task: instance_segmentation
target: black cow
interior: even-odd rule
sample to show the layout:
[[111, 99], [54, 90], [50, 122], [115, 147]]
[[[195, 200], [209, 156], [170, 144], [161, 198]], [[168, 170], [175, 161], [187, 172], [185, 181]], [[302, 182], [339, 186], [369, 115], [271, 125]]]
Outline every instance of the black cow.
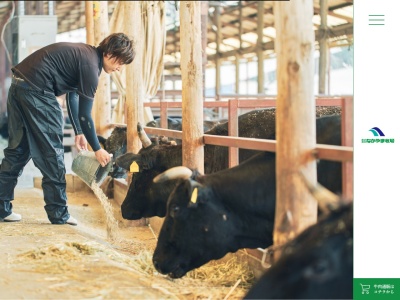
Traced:
[[279, 259], [258, 281], [246, 295], [244, 299], [352, 299], [353, 295], [353, 205], [349, 204], [340, 208], [304, 231], [297, 237], [286, 245]]
[[[153, 144], [140, 150], [138, 154], [128, 153], [116, 159], [116, 164], [128, 170], [133, 162], [138, 163], [139, 171], [133, 174], [130, 186], [121, 208], [123, 218], [131, 220], [155, 216], [164, 217], [166, 212], [166, 204], [168, 197], [176, 183], [172, 181], [157, 183], [153, 183], [154, 177], [170, 168], [182, 165], [182, 145], [161, 145]], [[257, 110], [241, 115], [238, 120], [239, 126], [239, 136], [244, 137], [267, 139], [275, 139], [275, 109], [265, 109], [261, 110]], [[226, 147], [211, 145], [204, 145], [204, 159], [205, 173], [208, 174], [228, 168], [228, 148]], [[223, 123], [216, 126], [205, 134], [228, 136], [228, 123]], [[260, 152], [255, 150], [239, 149], [239, 163]], [[340, 145], [341, 141], [339, 128], [335, 136], [331, 135], [332, 143], [325, 139], [320, 138], [319, 143]], [[332, 192], [341, 192], [341, 182]], [[340, 127], [339, 117], [336, 118], [337, 124]], [[318, 109], [316, 114], [319, 115]], [[329, 181], [328, 177], [325, 181]]]
[[[174, 278], [182, 277], [187, 272], [204, 264], [211, 260], [221, 258], [229, 252], [235, 252], [242, 248], [266, 248], [272, 244], [276, 195], [275, 155], [267, 152], [262, 152], [233, 168], [206, 175], [201, 175], [197, 172], [185, 174], [187, 180], [180, 180], [169, 197], [167, 205], [167, 213], [159, 235], [157, 246], [154, 253], [153, 261], [156, 268], [160, 273], [167, 274]], [[317, 143], [336, 145], [340, 144], [341, 120], [340, 116], [328, 116], [317, 119]], [[341, 164], [337, 162], [321, 161], [317, 166], [317, 175], [318, 181], [332, 191], [339, 192], [341, 187]], [[162, 179], [169, 175], [161, 174], [155, 180]]]

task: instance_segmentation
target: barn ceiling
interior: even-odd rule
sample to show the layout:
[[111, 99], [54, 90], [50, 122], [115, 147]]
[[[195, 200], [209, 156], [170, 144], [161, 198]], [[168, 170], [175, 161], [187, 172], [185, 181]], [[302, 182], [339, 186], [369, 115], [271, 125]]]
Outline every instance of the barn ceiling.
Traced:
[[[217, 46], [216, 41], [218, 31], [220, 35], [219, 57], [226, 60], [233, 59], [238, 54], [243, 58], [251, 59], [256, 55], [257, 45], [257, 11], [258, 1], [208, 1], [208, 11], [207, 40], [208, 45], [207, 49], [208, 61], [212, 63], [215, 59]], [[49, 2], [58, 20], [58, 33], [68, 32], [85, 27], [85, 1], [23, 1], [23, 7], [25, 15], [34, 15], [49, 14]], [[327, 18], [329, 43], [330, 47], [353, 45], [353, 0], [327, 0], [328, 10]], [[179, 9], [179, 1], [166, 1], [166, 17], [167, 37], [165, 62], [171, 67], [179, 64], [180, 57], [179, 42], [179, 15], [177, 8]], [[273, 1], [263, 1], [264, 5], [263, 26], [263, 41], [261, 46], [265, 56], [273, 55], [275, 34], [273, 8]], [[11, 1], [0, 1], [0, 21], [2, 25], [6, 22], [14, 10], [16, 16], [21, 5], [20, 1], [14, 1], [14, 7]], [[319, 35], [320, 15], [320, 0], [314, 0], [314, 15], [313, 20], [317, 42]], [[111, 16], [118, 1], [108, 1], [109, 15]], [[239, 34], [241, 30], [241, 40]], [[217, 16], [219, 13], [219, 22]]]

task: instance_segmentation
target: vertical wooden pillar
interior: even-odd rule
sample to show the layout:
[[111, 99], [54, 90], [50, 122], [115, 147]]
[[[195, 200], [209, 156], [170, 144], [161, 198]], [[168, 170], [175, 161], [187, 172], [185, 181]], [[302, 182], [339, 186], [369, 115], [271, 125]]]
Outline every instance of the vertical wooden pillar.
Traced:
[[180, 17], [181, 57], [182, 83], [182, 120], [183, 134], [182, 132], [183, 165], [192, 168], [197, 168], [200, 172], [204, 173], [204, 150], [202, 137], [203, 135], [203, 125], [202, 74], [201, 29], [200, 2], [194, 1], [182, 1], [180, 8]]
[[203, 102], [205, 99], [205, 77], [207, 61], [207, 54], [206, 50], [207, 46], [207, 35], [208, 15], [208, 10], [209, 6], [208, 5], [208, 1], [201, 1], [201, 30], [202, 50], [202, 65], [203, 75], [202, 79], [203, 93]]
[[44, 5], [43, 1], [35, 1], [36, 6], [35, 10], [36, 8], [36, 15], [44, 15]]
[[274, 236], [274, 244], [279, 245], [294, 237], [308, 226], [316, 222], [317, 216], [317, 203], [311, 196], [297, 174], [300, 168], [311, 182], [316, 182], [316, 161], [311, 158], [310, 151], [315, 148], [316, 143], [315, 112], [315, 99], [313, 94], [314, 48], [314, 35], [312, 19], [313, 13], [313, 0], [301, 0], [287, 2], [276, 2], [274, 10], [275, 15], [277, 64], [278, 91], [277, 104], [277, 163], [276, 167], [277, 185], [277, 195]]
[[217, 28], [216, 33], [216, 50], [215, 61], [216, 75], [216, 79], [215, 90], [216, 100], [220, 100], [219, 99], [221, 84], [221, 65], [220, 54], [221, 32], [221, 24], [220, 15], [221, 9], [218, 5], [217, 7], [216, 5], [214, 15], [215, 13], [215, 23]]
[[236, 77], [235, 80], [235, 91], [238, 95], [240, 92], [240, 75], [239, 77], [240, 71], [240, 58], [242, 47], [242, 40], [243, 28], [242, 24], [243, 20], [243, 16], [242, 1], [239, 1], [239, 21], [238, 28], [239, 48], [239, 53], [236, 53], [235, 58]]
[[242, 50], [242, 44], [243, 26], [242, 24], [243, 20], [243, 16], [242, 1], [239, 1], [239, 22], [238, 27], [239, 45], [239, 49]]
[[246, 63], [246, 93], [248, 96], [249, 92], [249, 62], [247, 58]]
[[[354, 117], [354, 108], [353, 97], [344, 97], [342, 100], [342, 145], [354, 147], [354, 127], [353, 123]], [[353, 176], [354, 172], [354, 167], [353, 162], [342, 162], [342, 180], [343, 192], [342, 197], [347, 201], [352, 201], [354, 198], [353, 192], [354, 186], [354, 180]]]
[[235, 55], [235, 93], [238, 94], [239, 94], [240, 90], [240, 56], [237, 52]]
[[[111, 130], [107, 127], [111, 122], [111, 98], [110, 79], [110, 75], [104, 72], [104, 69], [100, 75], [98, 87], [96, 93], [94, 102], [95, 118], [95, 125], [97, 134], [107, 137], [109, 136]], [[108, 36], [109, 32], [108, 23], [109, 25], [108, 14], [108, 1], [93, 1], [94, 7], [94, 42], [97, 47], [103, 39]]]
[[257, 37], [258, 35], [257, 42], [257, 47], [258, 69], [258, 93], [260, 94], [264, 94], [264, 61], [262, 45], [263, 43], [263, 31], [264, 25], [263, 21], [264, 11], [264, 1], [258, 1], [257, 4]]
[[319, 63], [319, 94], [326, 94], [326, 86], [327, 75], [329, 71], [329, 57], [328, 36], [327, 15], [328, 11], [328, 7], [327, 0], [320, 0], [320, 14], [321, 22], [319, 30], [320, 35], [319, 38], [319, 50], [320, 54]]
[[140, 122], [144, 125], [144, 113], [143, 109], [144, 89], [142, 75], [143, 43], [142, 6], [140, 1], [123, 1], [125, 26], [124, 32], [130, 37], [133, 37], [135, 45], [135, 50], [136, 54], [132, 63], [126, 66], [126, 109], [127, 131], [127, 152], [137, 153], [142, 147], [137, 132], [137, 123]]
[[33, 8], [34, 2], [32, 1], [24, 1], [25, 3], [25, 15], [31, 15], [35, 14], [32, 12], [34, 12]]
[[94, 16], [93, 1], [85, 1], [85, 7], [86, 27], [86, 43], [90, 45], [94, 45], [94, 19], [93, 21]]

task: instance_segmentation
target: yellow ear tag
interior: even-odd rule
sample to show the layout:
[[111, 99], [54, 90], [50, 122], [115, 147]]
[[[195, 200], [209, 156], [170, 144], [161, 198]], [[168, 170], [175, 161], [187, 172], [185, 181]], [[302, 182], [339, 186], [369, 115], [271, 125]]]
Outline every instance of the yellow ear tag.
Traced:
[[139, 172], [139, 167], [136, 161], [134, 161], [130, 166], [130, 172], [132, 173]]
[[199, 189], [195, 188], [192, 193], [191, 198], [191, 200], [190, 201], [195, 204], [197, 201], [198, 194], [198, 190]]

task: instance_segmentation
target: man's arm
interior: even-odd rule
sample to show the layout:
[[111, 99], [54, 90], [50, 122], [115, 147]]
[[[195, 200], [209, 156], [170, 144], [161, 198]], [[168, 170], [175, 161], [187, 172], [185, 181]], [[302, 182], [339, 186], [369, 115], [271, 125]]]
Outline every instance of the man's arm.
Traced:
[[83, 97], [79, 97], [79, 109], [78, 116], [81, 129], [87, 140], [90, 145], [95, 152], [101, 149], [96, 133], [94, 123], [91, 114], [92, 109], [93, 105], [93, 100]]
[[75, 92], [71, 92], [66, 94], [66, 97], [67, 111], [70, 118], [71, 124], [74, 130], [75, 134], [76, 135], [83, 134], [80, 124], [78, 116], [79, 108], [79, 101], [78, 94]]
[[98, 140], [95, 129], [94, 123], [91, 116], [91, 112], [93, 104], [93, 99], [87, 98], [81, 96], [79, 99], [79, 111], [78, 115], [81, 127], [85, 137], [95, 153], [96, 158], [103, 167], [109, 163], [111, 159], [111, 156], [106, 150], [102, 149]]

